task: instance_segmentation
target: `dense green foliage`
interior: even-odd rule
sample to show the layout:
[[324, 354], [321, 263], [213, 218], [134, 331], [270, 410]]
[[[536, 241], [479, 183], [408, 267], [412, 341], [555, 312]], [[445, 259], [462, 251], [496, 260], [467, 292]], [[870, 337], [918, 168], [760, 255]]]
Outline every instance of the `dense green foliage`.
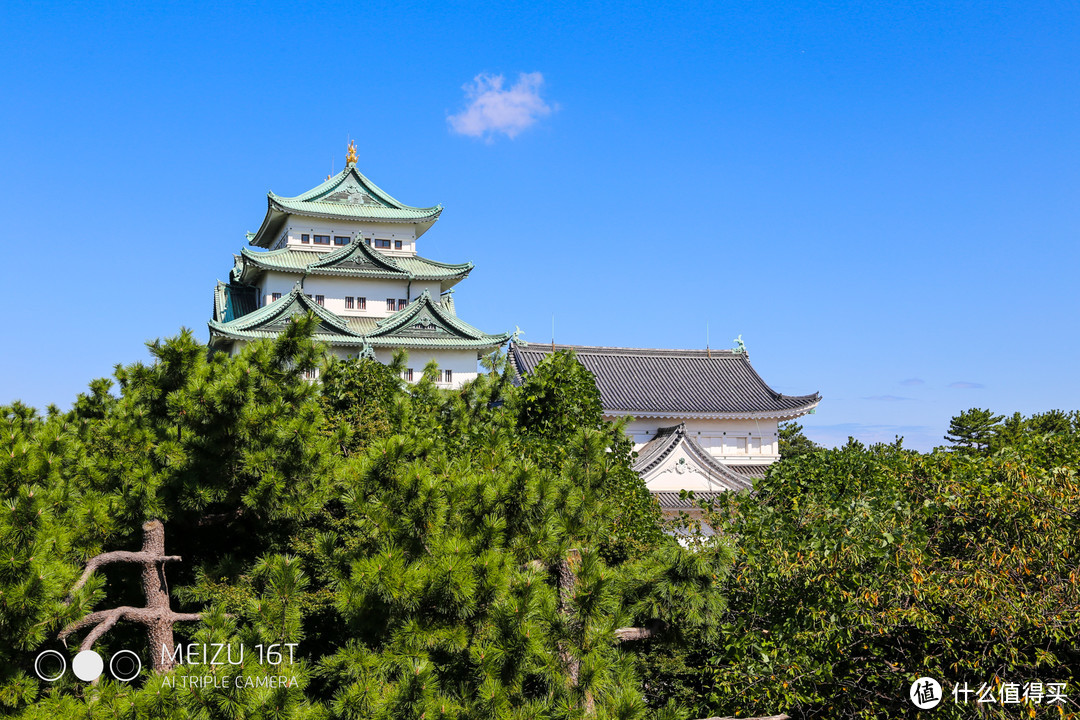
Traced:
[[779, 452], [782, 460], [790, 459], [811, 453], [821, 448], [804, 434], [802, 425], [794, 421], [779, 424]]
[[[729, 602], [719, 643], [701, 643], [682, 656], [668, 652], [669, 680], [704, 709], [718, 706], [732, 714], [763, 714], [781, 709], [799, 718], [900, 717], [914, 710], [907, 700], [909, 684], [922, 675], [943, 680], [947, 700], [934, 711], [939, 717], [972, 718], [976, 704], [956, 704], [950, 691], [954, 683], [966, 683], [971, 690], [1003, 683], [1066, 682], [1074, 702], [1080, 673], [1080, 655], [1075, 644], [1080, 628], [1080, 567], [1078, 563], [1080, 434], [1073, 423], [1059, 423], [1043, 434], [1049, 414], [1016, 419], [1008, 443], [999, 437], [982, 442], [999, 450], [915, 453], [896, 444], [865, 447], [854, 441], [837, 450], [823, 450], [775, 465], [765, 479], [755, 484], [756, 495], [727, 495], [717, 502], [711, 517], [714, 525], [737, 540], [736, 560], [725, 589]], [[983, 705], [982, 716], [1026, 717], [1037, 709], [1058, 715], [1056, 707]]]
[[[518, 386], [501, 357], [489, 358], [483, 375], [456, 392], [437, 389], [433, 366], [415, 386], [400, 382], [396, 364], [326, 359], [310, 340], [311, 318], [301, 319], [277, 341], [254, 344], [235, 357], [211, 355], [187, 333], [151, 346], [154, 362], [118, 368], [113, 381], [95, 380], [69, 411], [40, 414], [20, 404], [0, 408], [0, 713], [37, 718], [678, 718], [779, 713], [808, 718], [894, 717], [908, 715], [907, 686], [922, 674], [968, 684], [1065, 680], [1073, 697], [1080, 672], [1078, 561], [1080, 414], [1052, 411], [1026, 418], [973, 409], [953, 419], [950, 448], [923, 455], [892, 445], [817, 448], [794, 422], [782, 427], [782, 458], [749, 494], [724, 495], [705, 514], [716, 535], [673, 540], [632, 466], [631, 445], [620, 426], [604, 422], [593, 378], [569, 353], [556, 353]], [[138, 549], [142, 522], [164, 519], [169, 551], [184, 557], [167, 568], [174, 609], [204, 615], [174, 628], [182, 642], [243, 644], [248, 650], [240, 666], [189, 666], [128, 682], [37, 681], [33, 658], [45, 648], [75, 654], [55, 640], [62, 627], [92, 610], [143, 603], [136, 570], [109, 565], [66, 601], [86, 560], [101, 551]], [[94, 645], [105, 656], [122, 647], [148, 653], [142, 628], [121, 621]], [[288, 678], [282, 687], [184, 686], [206, 675]], [[298, 642], [295, 662], [269, 666], [253, 649]], [[947, 699], [938, 716], [970, 718], [976, 709]], [[305, 376], [320, 366], [319, 383]]]
[[[0, 525], [0, 535], [17, 551], [0, 570], [4, 664], [0, 669], [0, 703], [28, 717], [88, 717], [102, 711], [121, 717], [339, 718], [644, 717], [650, 713], [632, 653], [620, 648], [617, 627], [649, 627], [663, 643], [683, 643], [685, 633], [714, 634], [723, 604], [718, 588], [731, 557], [726, 551], [690, 552], [659, 531], [658, 510], [630, 467], [631, 447], [620, 427], [604, 423], [593, 378], [569, 355], [556, 355], [518, 388], [499, 357], [489, 360], [490, 371], [457, 392], [436, 389], [432, 367], [414, 387], [399, 382], [396, 368], [369, 361], [324, 361], [310, 340], [311, 318], [299, 321], [277, 341], [251, 345], [234, 358], [209, 354], [186, 333], [151, 347], [154, 363], [117, 368], [115, 388], [101, 380], [67, 412], [41, 417], [22, 405], [0, 409], [7, 428], [0, 479], [9, 514]], [[167, 568], [175, 610], [204, 612], [203, 621], [175, 626], [181, 642], [244, 644], [244, 665], [211, 668], [194, 664], [127, 684], [105, 679], [92, 687], [70, 676], [52, 685], [32, 679], [33, 657], [44, 648], [65, 649], [52, 639], [66, 623], [94, 609], [143, 604], [136, 574], [128, 567], [106, 566], [68, 604], [63, 601], [86, 559], [102, 551], [139, 548], [139, 527], [149, 517], [165, 520], [168, 551], [184, 557]], [[185, 687], [186, 677], [286, 675], [286, 687]], [[94, 645], [104, 656], [123, 647], [148, 653], [141, 627], [121, 622]], [[295, 664], [260, 665], [254, 647], [299, 642]], [[321, 362], [321, 382], [311, 383], [304, 375]]]

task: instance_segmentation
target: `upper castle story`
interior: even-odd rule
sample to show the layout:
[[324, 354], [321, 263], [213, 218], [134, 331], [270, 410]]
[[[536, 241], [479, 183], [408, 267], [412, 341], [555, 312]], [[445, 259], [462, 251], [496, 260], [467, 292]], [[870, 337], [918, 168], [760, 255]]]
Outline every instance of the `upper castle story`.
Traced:
[[290, 249], [314, 252], [329, 252], [356, 241], [363, 242], [388, 256], [415, 257], [417, 239], [433, 226], [442, 212], [442, 206], [415, 207], [399, 202], [356, 169], [356, 142], [350, 142], [345, 169], [313, 189], [294, 197], [284, 197], [269, 191], [267, 212], [257, 232], [247, 235], [250, 245], [268, 250]]

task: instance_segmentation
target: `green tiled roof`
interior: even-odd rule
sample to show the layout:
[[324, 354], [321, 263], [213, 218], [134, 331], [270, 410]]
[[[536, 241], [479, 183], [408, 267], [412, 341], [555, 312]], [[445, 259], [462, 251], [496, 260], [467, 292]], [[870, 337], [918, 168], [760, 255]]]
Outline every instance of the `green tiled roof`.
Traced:
[[230, 340], [253, 340], [273, 337], [283, 331], [294, 315], [313, 312], [321, 319], [314, 338], [332, 345], [343, 345], [367, 348], [397, 348], [491, 349], [509, 340], [509, 334], [487, 334], [457, 318], [452, 309], [452, 302], [445, 305], [435, 301], [427, 291], [402, 310], [378, 322], [373, 318], [340, 317], [309, 299], [298, 284], [289, 294], [263, 307], [230, 321], [210, 320], [211, 345]]
[[209, 324], [212, 342], [217, 338], [248, 340], [274, 337], [286, 329], [293, 316], [314, 312], [320, 321], [315, 333], [315, 339], [333, 344], [364, 345], [363, 336], [357, 336], [348, 329], [347, 322], [318, 304], [304, 294], [298, 283], [288, 295], [238, 318], [228, 321], [211, 320]]
[[461, 320], [446, 306], [434, 300], [426, 289], [422, 295], [404, 309], [385, 319], [378, 322], [375, 330], [367, 334], [366, 338], [371, 345], [377, 347], [469, 347], [481, 348], [499, 345], [509, 340], [509, 334], [487, 334]]
[[442, 263], [417, 256], [391, 256], [381, 253], [363, 242], [356, 241], [329, 253], [288, 248], [265, 252], [243, 248], [236, 260], [232, 275], [233, 280], [239, 282], [253, 282], [258, 270], [274, 270], [319, 275], [410, 280], [454, 281], [451, 285], [467, 276], [473, 267], [472, 263], [450, 264]]
[[441, 205], [423, 208], [404, 205], [377, 186], [356, 169], [355, 165], [349, 164], [342, 172], [316, 187], [296, 197], [285, 197], [268, 192], [268, 210], [261, 227], [250, 241], [253, 245], [268, 247], [274, 240], [287, 214], [322, 218], [417, 224], [418, 236], [427, 230], [438, 218], [443, 209]]
[[256, 309], [258, 305], [255, 288], [247, 285], [232, 283], [227, 284], [219, 281], [215, 288], [213, 319], [219, 321], [229, 321], [249, 313]]

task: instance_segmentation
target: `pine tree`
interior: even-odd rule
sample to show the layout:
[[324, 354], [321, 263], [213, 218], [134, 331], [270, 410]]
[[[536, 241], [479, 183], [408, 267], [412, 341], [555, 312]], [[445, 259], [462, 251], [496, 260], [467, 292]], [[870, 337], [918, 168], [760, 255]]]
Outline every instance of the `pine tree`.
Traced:
[[[109, 608], [142, 604], [138, 579], [111, 564], [90, 575], [68, 608], [63, 601], [82, 564], [100, 554], [132, 548], [144, 521], [160, 516], [180, 563], [170, 566], [168, 600], [179, 614], [200, 614], [202, 622], [177, 625], [177, 642], [247, 644], [300, 643], [301, 657], [287, 669], [297, 684], [277, 689], [178, 687], [164, 680], [206, 672], [186, 665], [125, 684], [106, 679], [92, 689], [70, 680], [50, 687], [21, 675], [6, 677], [5, 701], [32, 717], [86, 717], [91, 709], [126, 717], [383, 717], [387, 718], [644, 717], [659, 711], [637, 673], [640, 646], [714, 636], [724, 602], [718, 589], [731, 559], [726, 548], [694, 553], [658, 531], [656, 507], [630, 467], [632, 452], [622, 429], [604, 422], [593, 378], [570, 355], [552, 358], [518, 388], [502, 357], [489, 358], [490, 371], [456, 392], [438, 389], [433, 365], [413, 387], [400, 384], [394, 370], [368, 361], [327, 362], [321, 384], [306, 380], [303, 373], [320, 360], [311, 318], [300, 318], [278, 340], [252, 344], [234, 357], [211, 354], [187, 333], [150, 346], [154, 362], [117, 368], [115, 387], [98, 380], [70, 411], [38, 421], [28, 409], [12, 409], [5, 493], [22, 510], [4, 531], [26, 559], [0, 578], [0, 591], [26, 586], [41, 559], [26, 521], [54, 548], [43, 554], [52, 567], [24, 617], [4, 606], [3, 627], [35, 628], [11, 666], [27, 669], [26, 655], [49, 645], [64, 626], [83, 616], [106, 617]], [[120, 647], [144, 647], [139, 630], [120, 623], [95, 641], [103, 654]], [[249, 657], [234, 672], [259, 675], [272, 671]], [[50, 494], [29, 502], [29, 490], [44, 477]]]
[[989, 410], [972, 408], [952, 418], [946, 440], [953, 444], [954, 451], [971, 454], [986, 454], [993, 440], [994, 433], [998, 430], [1003, 416], [995, 415]]

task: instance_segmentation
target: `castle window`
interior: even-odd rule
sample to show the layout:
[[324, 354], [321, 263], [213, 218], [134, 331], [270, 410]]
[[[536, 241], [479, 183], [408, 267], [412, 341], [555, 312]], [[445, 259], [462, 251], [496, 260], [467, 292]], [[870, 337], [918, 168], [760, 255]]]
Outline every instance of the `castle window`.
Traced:
[[345, 309], [354, 309], [354, 296], [345, 296]]
[[371, 246], [371, 238], [365, 238], [365, 243], [367, 246]]
[[400, 310], [404, 310], [408, 303], [409, 302], [405, 299], [398, 299], [397, 304], [397, 309]]
[[276, 301], [280, 299], [282, 297], [282, 293], [278, 292], [273, 292], [271, 298], [272, 296], [272, 301]]
[[408, 382], [413, 382], [413, 371], [412, 367], [402, 371], [402, 378]]
[[323, 295], [315, 295], [315, 301], [318, 305], [323, 306], [325, 301], [325, 299]]
[[395, 240], [394, 243], [394, 248], [398, 250], [402, 250], [402, 241], [400, 240]]
[[380, 248], [389, 249], [391, 246], [391, 241], [388, 239], [384, 239], [376, 238], [374, 242], [376, 248]]
[[453, 382], [453, 371], [448, 369], [443, 371], [443, 382], [448, 384]]
[[355, 300], [357, 300], [357, 309], [362, 310], [366, 310], [366, 297], [359, 297]]
[[346, 245], [350, 242], [348, 237], [334, 236], [334, 244], [342, 246]]
[[317, 244], [330, 245], [330, 235], [314, 235], [314, 243]]
[[301, 237], [301, 243], [308, 244], [310, 241], [309, 235], [307, 234], [302, 234]]
[[386, 302], [388, 311], [394, 311], [396, 308], [396, 304], [394, 299], [388, 298]]

